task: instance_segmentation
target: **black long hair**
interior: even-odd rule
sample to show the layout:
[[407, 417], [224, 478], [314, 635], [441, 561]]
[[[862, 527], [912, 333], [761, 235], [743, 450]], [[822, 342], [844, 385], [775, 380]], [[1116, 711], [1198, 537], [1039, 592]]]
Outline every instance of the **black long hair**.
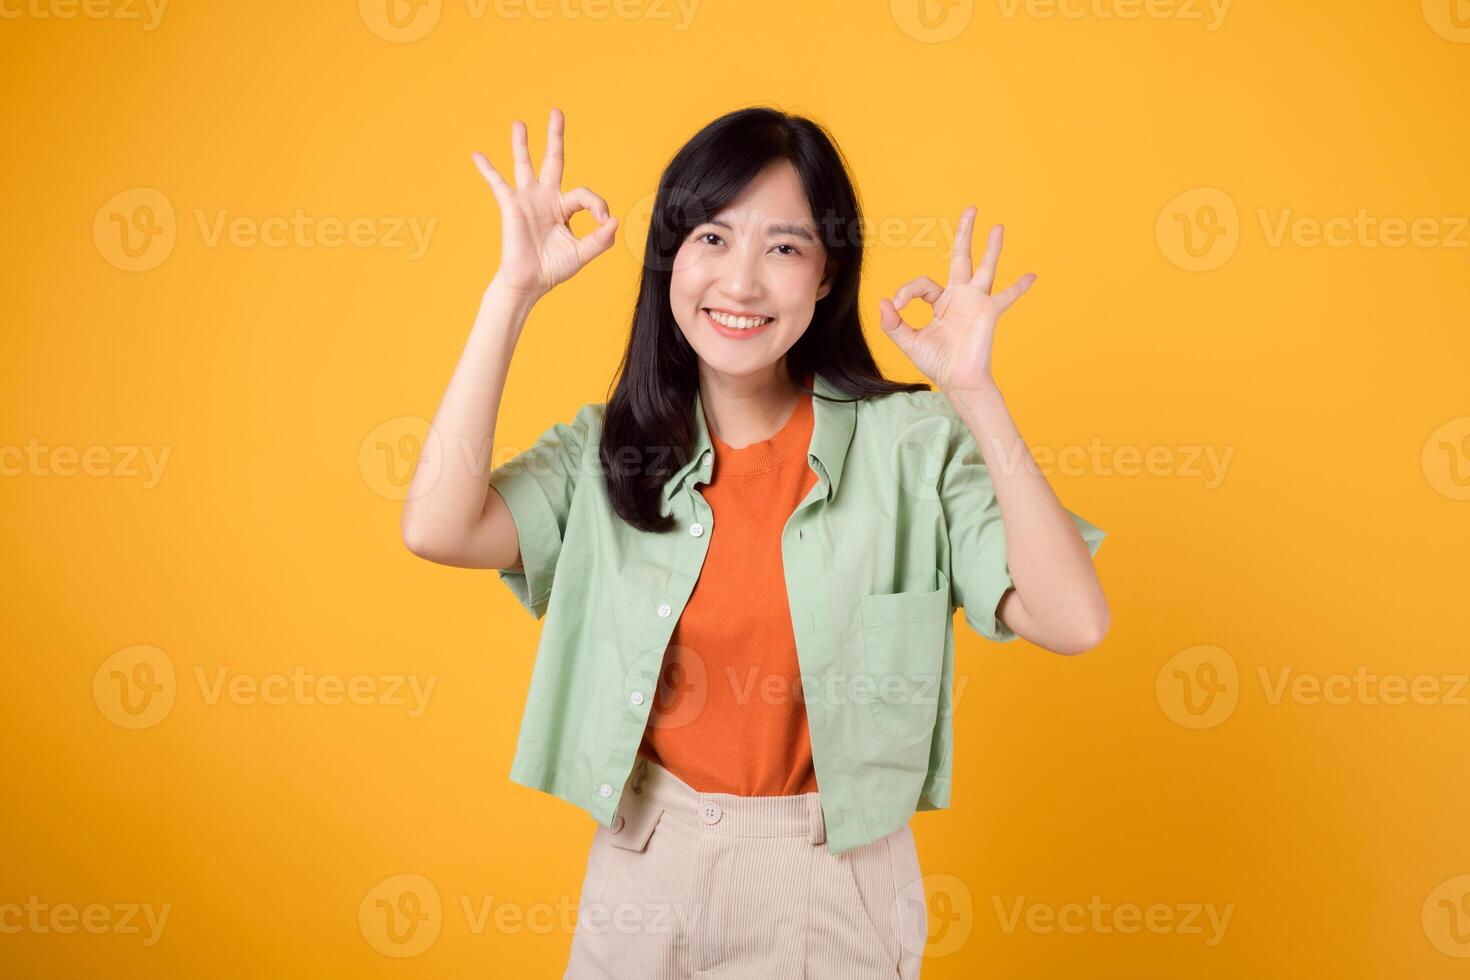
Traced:
[[828, 295], [817, 301], [810, 326], [785, 355], [788, 374], [796, 387], [821, 398], [803, 383], [809, 373], [819, 374], [853, 401], [897, 392], [931, 390], [929, 384], [892, 382], [881, 375], [862, 331], [858, 302], [863, 252], [860, 205], [840, 150], [819, 123], [769, 107], [750, 107], [727, 113], [706, 125], [677, 152], [662, 174], [654, 202], [630, 336], [604, 416], [599, 454], [612, 508], [625, 522], [644, 531], [665, 532], [676, 526], [673, 516], [662, 512], [662, 488], [670, 476], [689, 460], [697, 430], [693, 411], [698, 382], [698, 357], [672, 315], [670, 288], [674, 257], [687, 234], [735, 199], [755, 176], [774, 161], [789, 160], [797, 172], [827, 252], [826, 272], [834, 277]]

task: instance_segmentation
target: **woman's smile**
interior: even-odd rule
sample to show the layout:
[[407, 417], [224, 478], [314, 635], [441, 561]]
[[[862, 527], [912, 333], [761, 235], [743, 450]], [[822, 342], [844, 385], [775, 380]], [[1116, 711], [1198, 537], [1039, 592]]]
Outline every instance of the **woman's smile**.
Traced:
[[733, 316], [723, 311], [706, 308], [701, 308], [701, 313], [705, 319], [715, 330], [723, 335], [739, 339], [747, 339], [762, 333], [774, 321], [775, 317], [749, 316]]

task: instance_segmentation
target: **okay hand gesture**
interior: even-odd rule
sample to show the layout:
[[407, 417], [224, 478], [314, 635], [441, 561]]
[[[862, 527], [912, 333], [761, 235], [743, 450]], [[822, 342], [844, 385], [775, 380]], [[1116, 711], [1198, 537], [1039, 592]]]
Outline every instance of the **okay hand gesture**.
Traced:
[[[931, 381], [945, 394], [995, 386], [991, 372], [991, 353], [997, 319], [1036, 281], [1035, 273], [1028, 273], [999, 295], [990, 295], [1003, 238], [1003, 226], [993, 226], [979, 271], [972, 273], [971, 242], [976, 207], [966, 207], [956, 232], [948, 284], [943, 287], [927, 276], [921, 276], [903, 284], [892, 299], [880, 299], [880, 321], [884, 331]], [[899, 312], [917, 295], [933, 308], [932, 320], [921, 329], [906, 324]]]
[[[526, 124], [516, 119], [512, 125], [512, 146], [515, 164], [516, 187], [512, 188], [481, 153], [475, 152], [472, 159], [494, 192], [502, 218], [502, 255], [496, 279], [507, 287], [537, 299], [564, 281], [613, 244], [617, 222], [603, 198], [584, 186], [562, 192], [564, 116], [559, 109], [551, 109], [546, 152], [538, 179], [533, 169], [528, 148]], [[577, 238], [568, 225], [572, 214], [586, 209], [596, 217], [599, 226], [583, 238]]]

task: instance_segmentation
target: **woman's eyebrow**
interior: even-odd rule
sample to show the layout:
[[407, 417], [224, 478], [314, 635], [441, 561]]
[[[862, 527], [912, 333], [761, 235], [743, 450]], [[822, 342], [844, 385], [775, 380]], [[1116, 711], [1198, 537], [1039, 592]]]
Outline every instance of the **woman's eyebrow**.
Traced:
[[[798, 237], [811, 244], [816, 244], [815, 235], [805, 227], [784, 223], [776, 223], [764, 227], [767, 235], [790, 235]], [[719, 218], [711, 218], [707, 223], [721, 227], [727, 230], [733, 230], [732, 226], [724, 220]]]

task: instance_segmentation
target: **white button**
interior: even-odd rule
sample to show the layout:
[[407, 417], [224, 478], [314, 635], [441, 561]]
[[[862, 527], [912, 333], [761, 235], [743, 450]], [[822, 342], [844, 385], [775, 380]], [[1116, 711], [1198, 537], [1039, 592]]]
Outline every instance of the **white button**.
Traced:
[[711, 454], [707, 449], [703, 456], [702, 465], [708, 468], [711, 464]]
[[613, 790], [610, 784], [603, 783], [599, 789], [599, 795], [604, 798], [609, 798], [612, 794]]
[[625, 824], [624, 817], [619, 812], [615, 817], [610, 829], [612, 833], [616, 834], [621, 832]]
[[700, 817], [703, 822], [707, 824], [713, 824], [719, 821], [722, 815], [722, 811], [718, 804], [713, 801], [707, 801], [701, 805], [700, 812]]
[[702, 536], [704, 529], [701, 523], [695, 522], [690, 527], [690, 534], [695, 537]]
[[644, 694], [640, 691], [635, 691], [630, 694], [629, 699], [632, 705], [641, 705], [644, 701]]
[[657, 610], [658, 614], [661, 618], [666, 618], [670, 616], [671, 612], [671, 606], [665, 602], [664, 604], [660, 604]]

